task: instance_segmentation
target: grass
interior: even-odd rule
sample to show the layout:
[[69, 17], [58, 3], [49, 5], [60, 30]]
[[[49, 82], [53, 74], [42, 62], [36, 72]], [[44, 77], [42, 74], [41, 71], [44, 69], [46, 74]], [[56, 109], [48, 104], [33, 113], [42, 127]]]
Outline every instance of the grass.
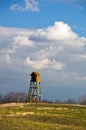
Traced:
[[86, 106], [75, 105], [57, 104], [22, 104], [17, 104], [13, 103], [15, 104], [8, 104], [0, 105], [0, 130], [42, 130], [40, 129], [45, 130], [86, 130]]

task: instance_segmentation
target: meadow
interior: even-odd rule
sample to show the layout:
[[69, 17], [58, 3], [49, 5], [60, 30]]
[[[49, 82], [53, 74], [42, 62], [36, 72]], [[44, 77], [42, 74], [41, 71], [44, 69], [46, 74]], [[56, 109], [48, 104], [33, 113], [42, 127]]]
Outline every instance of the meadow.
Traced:
[[7, 104], [4, 104], [0, 105], [0, 130], [86, 130], [86, 106], [75, 104], [74, 105], [66, 104], [42, 103], [38, 104], [40, 103], [35, 104], [37, 103], [32, 104], [26, 103], [11, 103]]

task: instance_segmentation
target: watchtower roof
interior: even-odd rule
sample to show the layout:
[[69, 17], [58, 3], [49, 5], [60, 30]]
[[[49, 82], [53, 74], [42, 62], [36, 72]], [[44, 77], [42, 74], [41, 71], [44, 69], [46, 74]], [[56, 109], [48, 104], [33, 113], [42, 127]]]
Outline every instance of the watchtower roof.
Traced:
[[32, 71], [31, 76], [35, 76], [33, 75], [37, 76], [40, 76], [39, 72], [33, 72]]

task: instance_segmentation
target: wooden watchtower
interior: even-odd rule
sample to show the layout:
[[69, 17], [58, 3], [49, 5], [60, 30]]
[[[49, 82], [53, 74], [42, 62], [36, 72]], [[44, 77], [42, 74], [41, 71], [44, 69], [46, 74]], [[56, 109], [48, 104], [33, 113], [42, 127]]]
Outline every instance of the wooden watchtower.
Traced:
[[37, 72], [32, 72], [30, 75], [31, 77], [29, 90], [28, 95], [28, 100], [30, 103], [33, 102], [41, 102], [42, 100], [41, 90], [40, 81], [41, 83], [40, 78], [40, 74]]

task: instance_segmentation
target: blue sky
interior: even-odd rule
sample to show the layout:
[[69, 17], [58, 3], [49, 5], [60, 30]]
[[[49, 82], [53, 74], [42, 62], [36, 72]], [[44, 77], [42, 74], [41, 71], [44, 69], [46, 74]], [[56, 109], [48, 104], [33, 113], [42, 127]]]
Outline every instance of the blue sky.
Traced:
[[6, 93], [10, 91], [23, 91], [27, 93], [29, 85], [30, 76], [28, 75], [33, 71], [38, 71], [41, 73], [43, 98], [52, 99], [54, 100], [60, 98], [60, 99], [73, 98], [77, 98], [78, 96], [86, 94], [86, 0], [29, 0], [3, 0], [3, 2], [0, 2], [0, 74], [1, 72], [0, 79], [0, 93]]

